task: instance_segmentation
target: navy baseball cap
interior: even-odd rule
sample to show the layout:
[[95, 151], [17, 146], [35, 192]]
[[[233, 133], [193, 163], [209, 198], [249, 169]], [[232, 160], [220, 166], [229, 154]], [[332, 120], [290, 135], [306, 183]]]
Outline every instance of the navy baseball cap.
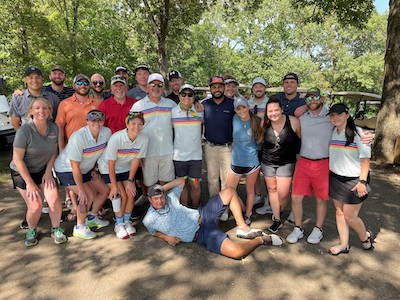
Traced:
[[29, 67], [25, 70], [24, 74], [24, 78], [25, 77], [31, 74], [32, 73], [36, 73], [41, 76], [43, 76], [41, 70], [35, 67]]

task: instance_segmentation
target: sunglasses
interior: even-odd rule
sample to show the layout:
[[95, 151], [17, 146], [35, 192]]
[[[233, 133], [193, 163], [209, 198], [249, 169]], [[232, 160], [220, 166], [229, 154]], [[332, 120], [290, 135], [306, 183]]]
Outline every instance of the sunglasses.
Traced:
[[89, 82], [85, 81], [79, 81], [75, 83], [76, 85], [80, 86], [84, 85], [85, 86], [89, 86]]
[[139, 117], [137, 118], [141, 118], [143, 121], [143, 112], [135, 112], [133, 111], [128, 113], [126, 122], [128, 122], [133, 119]]
[[151, 88], [152, 87], [156, 87], [161, 88], [165, 85], [162, 83], [150, 83]]
[[317, 101], [319, 101], [321, 97], [322, 96], [309, 96], [308, 98], [307, 96], [305, 100], [308, 102], [311, 102], [312, 100]]
[[104, 82], [102, 81], [92, 81], [92, 83], [94, 86], [99, 85], [104, 85]]
[[256, 104], [253, 109], [253, 113], [257, 115], [258, 111], [258, 107]]
[[87, 114], [87, 120], [91, 121], [98, 120], [104, 120], [104, 113], [103, 113], [100, 111], [92, 111]]
[[192, 97], [195, 95], [191, 92], [189, 92], [187, 93], [184, 92], [179, 94], [183, 97]]

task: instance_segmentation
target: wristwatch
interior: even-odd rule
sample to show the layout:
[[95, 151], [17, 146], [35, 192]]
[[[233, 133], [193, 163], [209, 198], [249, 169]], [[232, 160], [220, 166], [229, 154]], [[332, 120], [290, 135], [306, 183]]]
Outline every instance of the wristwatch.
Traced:
[[134, 182], [134, 179], [127, 178], [129, 179], [126, 179], [130, 182]]
[[367, 183], [367, 181], [365, 180], [359, 179], [358, 181], [363, 184], [366, 185]]

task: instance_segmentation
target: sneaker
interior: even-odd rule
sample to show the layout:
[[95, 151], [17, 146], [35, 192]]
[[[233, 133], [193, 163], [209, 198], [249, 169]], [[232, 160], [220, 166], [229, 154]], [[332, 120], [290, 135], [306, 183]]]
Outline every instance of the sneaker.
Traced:
[[24, 219], [20, 225], [20, 228], [23, 229], [29, 229], [29, 227], [26, 219]]
[[138, 210], [134, 208], [131, 214], [130, 221], [134, 226], [138, 224], [139, 219], [140, 215], [138, 212]]
[[121, 239], [125, 239], [129, 238], [129, 234], [127, 232], [125, 228], [125, 224], [121, 223], [123, 224], [116, 224], [114, 228], [114, 231], [117, 237], [117, 238]]
[[55, 244], [61, 244], [67, 242], [68, 239], [67, 238], [64, 233], [63, 229], [59, 226], [60, 227], [54, 228], [51, 231], [51, 236], [54, 240]]
[[261, 229], [252, 229], [246, 230], [239, 228], [236, 231], [236, 235], [238, 238], [249, 239], [253, 239], [255, 238], [263, 235], [263, 233]]
[[95, 233], [88, 228], [90, 227], [84, 226], [77, 227], [79, 226], [77, 225], [74, 226], [73, 235], [74, 237], [78, 237], [84, 239], [92, 239], [97, 237], [96, 233]]
[[298, 242], [298, 240], [304, 237], [304, 229], [296, 226], [293, 230], [292, 233], [289, 234], [286, 239], [288, 243], [289, 243], [293, 244]]
[[29, 229], [27, 233], [26, 234], [25, 242], [25, 246], [30, 247], [38, 244], [38, 233], [36, 229]]
[[270, 231], [273, 233], [279, 232], [277, 231], [283, 227], [283, 226], [282, 222], [280, 220], [276, 220], [276, 218], [273, 223], [268, 229]]
[[267, 199], [266, 200], [264, 203], [264, 206], [261, 207], [256, 209], [255, 212], [260, 215], [271, 214], [272, 214], [272, 209]]
[[96, 217], [90, 220], [87, 217], [84, 224], [91, 229], [94, 228], [99, 229], [107, 226], [111, 223], [107, 220], [101, 220], [98, 216], [94, 216]]
[[256, 205], [264, 203], [263, 198], [261, 195], [256, 195], [254, 201], [254, 205]]
[[282, 238], [277, 235], [273, 234], [269, 234], [263, 233], [263, 234], [261, 237], [261, 238], [263, 241], [263, 245], [266, 245], [279, 246], [279, 247], [283, 245], [283, 241]]
[[322, 230], [316, 227], [314, 227], [310, 235], [308, 236], [307, 241], [308, 243], [313, 244], [319, 244], [323, 237], [323, 233]]
[[220, 221], [222, 221], [224, 222], [228, 220], [229, 216], [229, 207], [227, 207], [222, 215], [221, 214]]
[[128, 234], [128, 235], [133, 236], [136, 234], [136, 229], [132, 224], [132, 223], [128, 221], [128, 222], [125, 223], [125, 229]]
[[141, 195], [135, 202], [135, 206], [138, 207], [142, 206], [148, 202], [148, 199], [146, 195]]
[[295, 222], [293, 213], [292, 210], [286, 220], [290, 223], [294, 224]]

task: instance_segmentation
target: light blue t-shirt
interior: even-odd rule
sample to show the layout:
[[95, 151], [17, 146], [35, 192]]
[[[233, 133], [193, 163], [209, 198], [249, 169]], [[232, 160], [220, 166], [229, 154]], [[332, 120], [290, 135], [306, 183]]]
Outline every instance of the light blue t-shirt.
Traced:
[[258, 147], [255, 140], [254, 136], [251, 130], [251, 121], [242, 121], [238, 115], [234, 115], [233, 120], [233, 137], [232, 160], [232, 165], [242, 167], [252, 167], [256, 166], [260, 164], [258, 157]]
[[191, 209], [184, 206], [180, 203], [179, 198], [182, 191], [182, 187], [178, 186], [170, 191], [166, 196], [166, 205], [163, 209], [155, 210], [151, 205], [149, 208], [143, 220], [143, 223], [151, 235], [153, 235], [157, 232], [160, 232], [169, 236], [174, 236], [178, 238], [183, 242], [192, 242], [200, 226], [198, 221], [200, 216], [198, 209]]

